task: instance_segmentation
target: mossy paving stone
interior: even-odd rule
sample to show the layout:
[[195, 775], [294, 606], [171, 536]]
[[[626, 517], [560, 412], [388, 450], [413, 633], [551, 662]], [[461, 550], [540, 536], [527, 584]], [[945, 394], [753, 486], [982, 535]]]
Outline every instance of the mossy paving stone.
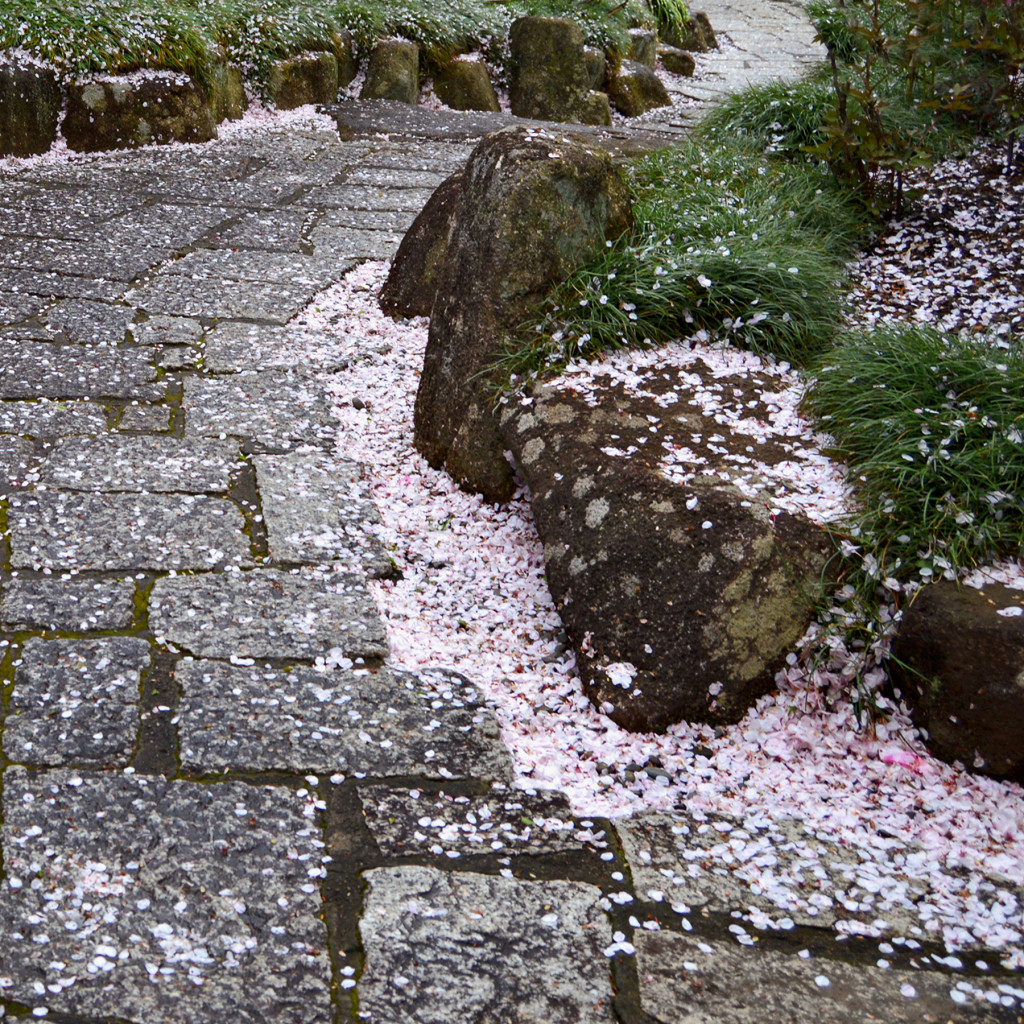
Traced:
[[244, 213], [236, 222], [212, 232], [200, 243], [203, 247], [266, 251], [298, 252], [303, 242], [303, 228], [307, 220], [313, 219], [309, 210], [285, 207], [280, 209], [261, 210]]
[[123, 409], [117, 423], [117, 428], [122, 431], [136, 431], [149, 433], [160, 432], [166, 432], [170, 429], [171, 411], [168, 407], [156, 405], [131, 405]]
[[499, 737], [496, 720], [476, 689], [459, 677], [438, 673], [416, 676], [356, 668], [320, 671], [302, 667], [286, 671], [260, 666], [231, 666], [219, 662], [185, 660], [178, 665], [174, 676], [183, 696], [179, 707], [182, 768], [195, 775], [228, 770], [361, 773], [378, 778], [417, 776], [429, 779], [464, 778], [511, 780], [511, 760]]
[[153, 354], [151, 349], [66, 346], [44, 343], [27, 345], [8, 341], [0, 343], [0, 398], [24, 399], [42, 397], [55, 399], [92, 398], [114, 398], [147, 400], [160, 400], [166, 396], [166, 385], [155, 381], [157, 370], [152, 364]]
[[136, 312], [132, 308], [79, 298], [67, 298], [54, 305], [40, 318], [53, 334], [75, 344], [114, 346], [122, 343]]
[[391, 1024], [414, 1020], [421, 1024], [450, 1024], [455, 1021], [512, 1020], [554, 1024], [613, 1024], [610, 964], [603, 951], [612, 941], [611, 926], [599, 907], [600, 889], [578, 881], [529, 882], [463, 872], [445, 872], [425, 867], [405, 866], [370, 870], [363, 876], [369, 888], [360, 925], [366, 964], [357, 988], [361, 1018], [373, 1024]]
[[361, 568], [372, 577], [393, 576], [394, 568], [375, 532], [382, 520], [362, 479], [362, 467], [357, 463], [340, 461], [325, 453], [292, 453], [284, 456], [254, 456], [258, 488], [268, 535], [270, 557], [276, 561], [310, 565], [327, 562], [339, 562], [354, 569]]
[[237, 506], [227, 500], [201, 495], [175, 495], [62, 493], [45, 491], [10, 498], [11, 563], [14, 568], [72, 570], [211, 569], [225, 565], [246, 566], [252, 564], [248, 539], [243, 531], [244, 520]]
[[292, 253], [281, 253], [247, 250], [202, 249], [193, 252], [163, 269], [165, 275], [178, 275], [194, 279], [214, 278], [235, 281], [268, 282], [273, 283], [285, 281], [295, 285], [314, 286], [316, 290], [323, 289], [340, 279], [354, 265], [332, 253], [325, 253], [314, 256]]
[[0, 598], [0, 627], [11, 632], [40, 629], [76, 632], [128, 629], [134, 614], [135, 581], [128, 579], [97, 579], [13, 578], [4, 581]]
[[223, 493], [228, 491], [232, 477], [241, 467], [241, 455], [238, 441], [201, 438], [188, 440], [170, 437], [129, 437], [108, 434], [93, 438], [75, 438], [58, 441], [45, 460], [39, 478], [51, 487], [70, 491]]
[[350, 337], [337, 340], [320, 333], [224, 320], [207, 335], [204, 347], [204, 366], [209, 373], [240, 373], [254, 370], [310, 368], [328, 372], [348, 368], [355, 355], [363, 355], [366, 350]]
[[3, 729], [3, 754], [11, 761], [29, 765], [125, 766], [133, 756], [139, 724], [138, 698], [141, 673], [150, 666], [150, 644], [144, 640], [127, 636], [85, 640], [29, 640], [23, 648]]
[[351, 658], [381, 658], [388, 650], [385, 631], [363, 577], [342, 573], [286, 572], [270, 569], [247, 572], [158, 579], [150, 597], [150, 625], [154, 632], [197, 656], [227, 659], [237, 657], [313, 660], [335, 650]]
[[303, 308], [319, 289], [312, 283], [234, 281], [228, 282], [218, 279], [193, 280], [164, 273], [130, 294], [130, 300], [148, 313], [194, 317], [255, 319], [284, 324]]
[[15, 766], [4, 773], [2, 831], [5, 878], [0, 893], [0, 994], [27, 1006], [86, 1017], [179, 1024], [220, 1021], [242, 1024], [330, 1024], [333, 1019], [325, 927], [319, 918], [322, 839], [312, 798], [286, 788], [230, 783], [207, 785], [144, 776], [62, 770], [31, 773]]
[[186, 380], [183, 401], [186, 437], [227, 435], [254, 438], [267, 445], [283, 442], [333, 440], [337, 426], [319, 380], [310, 373], [271, 370], [238, 374], [226, 379], [204, 379], [192, 377]]

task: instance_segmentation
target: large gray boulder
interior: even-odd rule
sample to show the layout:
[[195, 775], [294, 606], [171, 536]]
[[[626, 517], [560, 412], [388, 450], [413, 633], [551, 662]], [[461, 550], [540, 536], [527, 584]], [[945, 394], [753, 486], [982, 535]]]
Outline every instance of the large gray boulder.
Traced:
[[922, 589], [905, 610], [889, 664], [890, 677], [909, 706], [916, 725], [927, 732], [926, 743], [935, 755], [948, 762], [959, 761], [972, 771], [1024, 781], [1024, 615], [1024, 594], [995, 584], [980, 590], [959, 587], [953, 582], [940, 582]]
[[510, 28], [510, 72], [509, 93], [512, 113], [517, 116], [548, 121], [579, 122], [591, 87], [591, 73], [588, 68], [582, 32], [576, 22], [560, 18], [523, 17], [514, 21]]
[[452, 109], [461, 110], [478, 110], [494, 112], [500, 111], [500, 105], [485, 64], [480, 60], [463, 57], [457, 57], [437, 71], [434, 77], [434, 90], [443, 103]]
[[435, 191], [406, 233], [392, 262], [392, 268], [379, 296], [380, 306], [387, 315], [398, 318], [430, 315], [434, 304], [438, 282], [461, 206], [464, 175], [459, 171], [450, 176]]
[[608, 155], [583, 138], [516, 127], [488, 136], [474, 149], [465, 168], [462, 200], [441, 271], [433, 308], [424, 365], [415, 405], [415, 445], [433, 467], [446, 469], [462, 487], [482, 494], [490, 501], [507, 501], [514, 489], [513, 473], [503, 453], [506, 447], [492, 413], [493, 397], [488, 391], [487, 373], [551, 288], [631, 224], [628, 190]]
[[607, 81], [607, 92], [611, 106], [619, 112], [628, 117], [637, 117], [653, 109], [671, 105], [671, 101], [664, 85], [655, 73], [647, 65], [624, 59], [617, 67], [609, 70]]
[[[786, 512], [772, 516], [762, 501], [749, 500], [717, 473], [678, 483], [657, 470], [665, 451], [651, 425], [665, 421], [667, 407], [651, 392], [642, 397], [615, 380], [586, 394], [560, 387], [557, 380], [538, 387], [524, 400], [511, 399], [499, 414], [503, 436], [531, 490], [534, 517], [544, 548], [547, 581], [573, 647], [586, 692], [595, 706], [624, 728], [636, 731], [660, 731], [681, 720], [723, 724], [735, 722], [774, 685], [775, 675], [807, 627], [834, 546], [821, 528]], [[675, 378], [663, 386], [678, 395], [667, 429], [677, 437], [716, 433], [716, 445], [701, 452], [709, 458], [744, 457], [750, 437], [724, 438], [689, 405], [685, 380]], [[723, 470], [737, 465], [723, 460]]]
[[0, 156], [26, 157], [47, 152], [56, 139], [57, 125], [62, 105], [62, 94], [55, 72], [30, 59], [0, 52]]
[[416, 43], [400, 39], [386, 39], [376, 43], [368, 60], [366, 78], [360, 93], [360, 99], [381, 99], [416, 105], [419, 98], [419, 49]]
[[332, 103], [337, 99], [339, 84], [337, 57], [332, 52], [320, 51], [303, 53], [278, 62], [272, 67], [266, 86], [267, 99], [280, 110], [294, 109], [303, 105]]
[[99, 76], [76, 80], [69, 88], [67, 112], [63, 125], [63, 133], [70, 149], [86, 152], [133, 148], [154, 143], [189, 142], [205, 142], [216, 137], [217, 132], [205, 92], [189, 76], [171, 72], [147, 72], [123, 77]]

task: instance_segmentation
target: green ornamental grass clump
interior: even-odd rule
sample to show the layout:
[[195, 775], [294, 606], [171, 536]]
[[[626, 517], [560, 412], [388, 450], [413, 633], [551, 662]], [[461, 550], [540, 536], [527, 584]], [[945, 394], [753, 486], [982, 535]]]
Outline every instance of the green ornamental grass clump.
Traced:
[[807, 408], [835, 440], [835, 454], [847, 462], [861, 504], [852, 530], [867, 555], [868, 578], [937, 579], [946, 571], [999, 557], [1018, 556], [1024, 547], [1024, 353], [1016, 340], [952, 336], [924, 326], [882, 326], [871, 333], [846, 337], [816, 370], [807, 393]]

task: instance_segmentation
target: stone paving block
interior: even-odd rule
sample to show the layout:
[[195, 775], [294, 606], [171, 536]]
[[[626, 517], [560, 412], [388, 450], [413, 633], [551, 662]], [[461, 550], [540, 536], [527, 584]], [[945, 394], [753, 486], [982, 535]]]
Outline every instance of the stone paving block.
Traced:
[[255, 438], [268, 445], [283, 442], [309, 442], [332, 439], [338, 427], [319, 381], [312, 374], [271, 370], [238, 374], [228, 379], [188, 378], [184, 385], [185, 437], [226, 435]]
[[3, 753], [9, 760], [29, 765], [125, 766], [134, 754], [139, 723], [138, 704], [141, 675], [150, 666], [150, 644], [133, 637], [111, 637], [92, 640], [29, 640], [23, 647], [20, 666], [16, 670], [3, 732]]
[[393, 574], [394, 568], [376, 534], [382, 520], [362, 480], [362, 469], [357, 463], [341, 461], [323, 452], [297, 452], [282, 456], [255, 456], [257, 483], [269, 540], [269, 555], [276, 561], [304, 564], [340, 562], [351, 568], [362, 568], [368, 575], [379, 577]]
[[57, 273], [45, 273], [13, 268], [0, 269], [0, 289], [16, 291], [55, 300], [59, 298], [79, 298], [112, 301], [120, 298], [124, 291], [124, 285], [118, 282], [98, 281]]
[[158, 579], [150, 598], [150, 625], [154, 632], [195, 655], [212, 658], [242, 657], [311, 660], [329, 655], [334, 649], [349, 657], [383, 657], [387, 652], [386, 634], [363, 578], [345, 574], [290, 573], [276, 570], [262, 569], [249, 572]]
[[107, 429], [106, 413], [103, 407], [92, 402], [74, 401], [67, 402], [53, 401], [28, 402], [24, 401], [0, 401], [0, 432], [31, 436], [43, 437], [100, 433]]
[[526, 854], [536, 855], [594, 850], [586, 843], [590, 833], [578, 828], [564, 796], [555, 792], [539, 792], [534, 795], [500, 788], [486, 796], [453, 796], [443, 793], [432, 795], [409, 789], [374, 785], [359, 787], [359, 794], [366, 822], [382, 853], [387, 856], [432, 855], [456, 856]]
[[106, 280], [128, 282], [167, 259], [173, 250], [140, 244], [117, 246], [89, 241], [7, 237], [0, 249], [0, 265], [44, 271], [50, 271]]
[[338, 228], [359, 229], [365, 231], [385, 231], [403, 234], [413, 222], [420, 211], [395, 211], [353, 210], [336, 209], [331, 211], [331, 226]]
[[118, 349], [52, 345], [47, 343], [20, 344], [0, 341], [0, 398], [114, 398], [148, 400], [159, 400], [165, 396], [165, 385], [154, 383], [156, 376], [152, 350], [139, 348]]
[[19, 293], [13, 293], [0, 290], [0, 324], [15, 324], [21, 321], [28, 319], [51, 305], [52, 301], [49, 297]]
[[473, 146], [446, 143], [438, 143], [418, 138], [416, 146], [403, 149], [383, 150], [368, 155], [361, 163], [361, 169], [368, 173], [377, 169], [392, 171], [423, 172], [447, 176], [463, 167], [471, 154]]
[[155, 570], [210, 569], [226, 565], [247, 566], [253, 562], [241, 512], [236, 505], [223, 499], [202, 495], [104, 494], [39, 492], [10, 497], [11, 563], [14, 568], [109, 571], [150, 569]]
[[444, 181], [447, 175], [443, 171], [399, 168], [387, 169], [376, 166], [366, 166], [353, 169], [345, 178], [342, 184], [348, 186], [360, 185], [372, 188], [434, 190]]
[[204, 348], [204, 364], [207, 371], [214, 373], [237, 373], [254, 370], [304, 368], [328, 372], [344, 369], [366, 351], [360, 343], [362, 339], [344, 339], [271, 326], [226, 321], [217, 325], [207, 337]]
[[332, 226], [326, 217], [310, 233], [310, 240], [318, 254], [322, 252], [330, 252], [339, 257], [357, 260], [376, 260], [389, 259], [394, 256], [401, 242], [401, 234], [395, 230], [385, 231], [363, 230], [341, 226]]
[[301, 200], [302, 204], [319, 209], [339, 209], [349, 211], [396, 212], [410, 212], [418, 214], [432, 194], [433, 188], [396, 188], [366, 185], [350, 185], [346, 183], [339, 185], [329, 185], [311, 189]]
[[170, 416], [171, 410], [164, 406], [152, 405], [132, 405], [124, 408], [118, 421], [118, 429], [124, 431], [157, 432], [167, 432], [170, 428]]
[[277, 283], [286, 282], [290, 285], [302, 285], [321, 290], [340, 279], [354, 264], [326, 253], [313, 256], [296, 253], [282, 253], [247, 250], [200, 249], [162, 269], [163, 274], [176, 275], [197, 279], [213, 278], [222, 280]]
[[179, 707], [182, 767], [196, 774], [228, 770], [362, 773], [381, 778], [415, 775], [433, 779], [454, 778], [511, 779], [512, 767], [492, 711], [483, 705], [479, 692], [458, 677], [395, 675], [385, 668], [375, 672], [351, 666], [351, 659], [336, 660], [351, 667], [325, 670], [297, 668], [287, 672], [263, 666], [240, 667], [212, 661], [182, 661], [174, 673], [183, 696]]
[[140, 437], [106, 434], [92, 439], [73, 438], [57, 441], [41, 468], [41, 479], [54, 488], [73, 491], [223, 493], [229, 489], [232, 475], [242, 467], [238, 441], [206, 439], [182, 439], [170, 437]]
[[0, 626], [7, 631], [20, 631], [37, 629], [76, 632], [128, 629], [134, 614], [135, 582], [130, 579], [38, 579], [12, 578], [4, 582], [0, 596]]
[[161, 346], [156, 353], [156, 363], [163, 368], [174, 370], [187, 369], [196, 369], [201, 353], [199, 349], [191, 346], [176, 346]]
[[89, 345], [117, 345], [123, 343], [127, 331], [135, 315], [134, 308], [93, 301], [88, 299], [71, 298], [62, 300], [48, 310], [42, 320], [53, 333], [73, 343]]
[[130, 300], [146, 312], [191, 317], [259, 319], [283, 325], [305, 306], [318, 289], [311, 284], [272, 282], [232, 281], [229, 286], [225, 281], [216, 279], [194, 280], [169, 274], [161, 274], [129, 295]]
[[35, 462], [32, 445], [18, 437], [8, 436], [0, 436], [0, 492], [23, 485]]
[[92, 234], [96, 241], [109, 241], [116, 245], [130, 245], [143, 238], [149, 243], [177, 250], [193, 244], [207, 232], [232, 216], [233, 211], [225, 206], [177, 205], [170, 203], [157, 203], [117, 216], [96, 227]]
[[227, 1021], [237, 1024], [328, 1024], [333, 1021], [326, 929], [319, 917], [322, 841], [312, 800], [287, 789], [232, 783], [209, 785], [142, 776], [65, 770], [32, 773], [16, 767], [4, 772], [2, 837], [5, 877], [0, 893], [0, 993], [29, 1007], [83, 1018], [185, 1024]]
[[419, 1024], [450, 1024], [457, 1021], [517, 1021], [550, 1024], [610, 1024], [615, 1020], [608, 960], [602, 952], [613, 940], [609, 923], [598, 907], [599, 889], [580, 882], [524, 882], [492, 876], [439, 871], [428, 867], [407, 866], [371, 870], [364, 875], [369, 887], [360, 927], [366, 963], [357, 988], [361, 1018], [374, 1024], [415, 1021]]
[[129, 325], [129, 330], [137, 343], [144, 345], [192, 345], [198, 343], [205, 331], [200, 321], [192, 318], [164, 316], [151, 316], [146, 322]]
[[235, 249], [288, 252], [298, 252], [303, 242], [303, 226], [314, 217], [308, 210], [285, 208], [246, 212], [234, 223], [209, 234], [202, 242], [203, 246], [212, 248], [225, 247]]
[[982, 993], [988, 989], [1000, 996], [995, 979], [982, 978], [964, 979], [929, 970], [887, 969], [864, 965], [852, 965], [816, 957], [803, 958], [760, 948], [708, 942], [671, 932], [634, 932], [642, 1008], [661, 1024], [782, 1024], [813, 1021], [817, 1024], [868, 1024], [874, 1022], [942, 1021], [958, 1024], [1007, 1022], [1013, 1018], [993, 1008]]
[[753, 816], [744, 821], [729, 816], [649, 813], [621, 820], [617, 827], [638, 892], [662, 891], [670, 901], [721, 912], [755, 907], [777, 920], [786, 918], [797, 924], [829, 927], [841, 918], [888, 922], [890, 928], [906, 929], [916, 922], [915, 906], [926, 890], [925, 884], [898, 871], [879, 873], [859, 851], [833, 840], [819, 838], [811, 827], [791, 818], [778, 821]]

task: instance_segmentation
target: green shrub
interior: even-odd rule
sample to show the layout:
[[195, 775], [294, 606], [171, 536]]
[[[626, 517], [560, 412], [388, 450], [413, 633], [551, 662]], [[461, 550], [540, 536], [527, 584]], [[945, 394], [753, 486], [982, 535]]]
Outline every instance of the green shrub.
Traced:
[[858, 534], [877, 565], [877, 573], [903, 580], [923, 572], [925, 578], [941, 575], [945, 569], [1020, 553], [1024, 542], [1024, 355], [1019, 344], [947, 335], [922, 325], [879, 328], [870, 335], [850, 336], [829, 355], [811, 380], [806, 405], [835, 441], [835, 453], [847, 462], [859, 499]]

